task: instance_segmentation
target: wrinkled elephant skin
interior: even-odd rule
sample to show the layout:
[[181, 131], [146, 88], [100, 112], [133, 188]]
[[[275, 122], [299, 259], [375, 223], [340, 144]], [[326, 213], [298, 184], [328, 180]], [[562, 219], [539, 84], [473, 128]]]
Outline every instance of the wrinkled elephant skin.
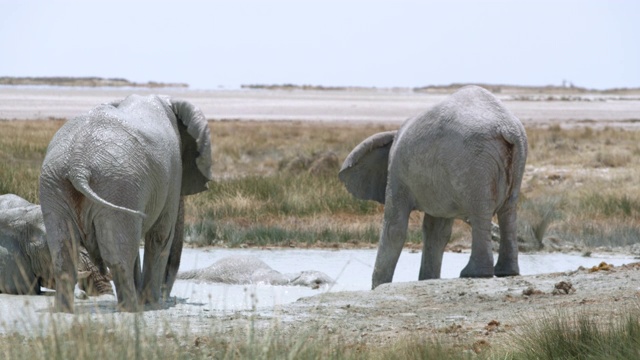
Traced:
[[[131, 95], [123, 100], [101, 105], [65, 123], [54, 136], [49, 145], [43, 164], [40, 179], [40, 200], [47, 232], [47, 240], [53, 261], [56, 284], [55, 311], [73, 312], [73, 284], [77, 275], [72, 265], [77, 245], [83, 245], [96, 265], [109, 267], [113, 276], [119, 308], [125, 311], [139, 311], [144, 303], [156, 308], [170, 293], [179, 265], [183, 242], [183, 196], [205, 191], [211, 176], [210, 132], [204, 114], [189, 102], [153, 95], [145, 96]], [[140, 239], [144, 239], [145, 249], [142, 270], [138, 253]]]
[[[41, 287], [55, 288], [55, 282], [50, 252], [47, 245], [44, 224], [40, 206], [33, 204], [14, 194], [0, 195], [0, 293], [13, 294], [41, 294]], [[107, 270], [104, 274], [91, 262], [85, 249], [80, 247], [80, 260], [78, 264], [78, 271], [84, 274], [83, 278], [79, 279], [78, 286], [80, 290], [91, 296], [113, 294], [110, 275]]]

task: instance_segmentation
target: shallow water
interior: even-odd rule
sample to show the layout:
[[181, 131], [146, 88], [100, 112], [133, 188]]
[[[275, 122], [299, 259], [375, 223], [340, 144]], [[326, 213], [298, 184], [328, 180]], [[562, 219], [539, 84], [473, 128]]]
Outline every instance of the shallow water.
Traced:
[[[171, 295], [188, 303], [197, 303], [211, 310], [242, 310], [271, 308], [293, 302], [302, 297], [313, 295], [328, 291], [344, 291], [369, 290], [371, 286], [371, 277], [376, 254], [376, 249], [354, 250], [309, 250], [287, 249], [270, 250], [252, 249], [202, 249], [184, 249], [180, 269], [182, 271], [205, 267], [224, 257], [234, 255], [252, 255], [259, 258], [276, 270], [286, 274], [306, 270], [315, 270], [324, 272], [336, 280], [336, 284], [316, 290], [298, 286], [275, 286], [262, 284], [240, 285], [211, 284], [180, 280], [176, 281]], [[554, 254], [520, 254], [519, 259], [521, 275], [528, 275], [575, 270], [580, 266], [592, 267], [603, 261], [617, 266], [636, 261], [632, 256], [603, 256], [585, 257], [578, 255], [552, 253]], [[416, 281], [420, 265], [421, 252], [414, 253], [403, 251], [396, 269], [393, 281], [398, 282]], [[469, 259], [469, 253], [444, 253], [442, 278], [456, 278]]]

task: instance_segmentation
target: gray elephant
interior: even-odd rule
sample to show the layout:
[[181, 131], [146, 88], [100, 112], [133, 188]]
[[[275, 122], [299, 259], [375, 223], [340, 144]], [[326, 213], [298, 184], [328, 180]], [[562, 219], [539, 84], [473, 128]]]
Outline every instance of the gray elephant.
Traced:
[[[349, 191], [358, 198], [377, 201], [385, 205], [383, 224], [372, 280], [372, 288], [392, 281], [394, 271], [405, 240], [410, 212], [415, 209], [423, 212], [423, 248], [419, 280], [439, 278], [444, 248], [449, 240], [454, 219], [468, 219], [472, 227], [472, 246], [470, 260], [461, 273], [461, 277], [477, 277], [510, 276], [519, 274], [516, 234], [516, 207], [527, 155], [527, 137], [522, 123], [489, 92], [478, 86], [466, 86], [426, 112], [405, 121], [399, 130], [375, 134], [356, 146], [343, 163], [339, 177]], [[497, 213], [501, 236], [498, 261], [494, 268], [491, 238], [491, 219]]]
[[254, 256], [244, 255], [246, 256], [231, 256], [220, 259], [210, 266], [205, 268], [182, 272], [178, 274], [177, 278], [187, 280], [195, 280], [218, 283], [235, 284], [248, 284], [263, 283], [273, 285], [292, 285], [305, 286], [316, 289], [325, 284], [334, 284], [333, 279], [324, 273], [316, 271], [304, 271], [297, 273], [287, 274], [283, 274], [275, 270], [258, 258]]
[[[55, 288], [55, 282], [50, 252], [46, 242], [45, 229], [40, 206], [32, 203], [14, 194], [0, 195], [0, 293], [13, 294], [39, 294], [43, 291], [40, 287]], [[85, 298], [87, 294], [93, 296], [108, 294], [113, 294], [110, 273], [101, 274], [95, 265], [91, 262], [85, 249], [80, 247], [80, 260], [78, 264], [78, 288], [75, 293], [77, 298]]]
[[[53, 260], [56, 283], [55, 311], [73, 312], [73, 299], [71, 295], [76, 275], [73, 265], [78, 244], [83, 245], [96, 265], [101, 268], [108, 266], [113, 275], [119, 307], [126, 311], [138, 311], [141, 304], [150, 304], [154, 307], [170, 294], [179, 266], [183, 243], [183, 196], [205, 191], [211, 176], [210, 132], [204, 114], [189, 102], [154, 95], [146, 96], [131, 95], [123, 100], [101, 105], [88, 112], [65, 123], [51, 140], [43, 164], [40, 179], [40, 200], [47, 232], [47, 239]], [[140, 269], [139, 245], [144, 237], [143, 273]]]

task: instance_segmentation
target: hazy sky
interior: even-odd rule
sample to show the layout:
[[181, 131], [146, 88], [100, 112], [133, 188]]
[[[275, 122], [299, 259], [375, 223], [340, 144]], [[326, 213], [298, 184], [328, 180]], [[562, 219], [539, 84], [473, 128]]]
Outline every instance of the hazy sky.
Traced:
[[560, 84], [565, 79], [577, 85], [593, 88], [640, 87], [640, 0], [509, 1], [460, 0], [456, 1], [358, 1], [354, 0], [292, 1], [132, 1], [0, 0], [0, 76], [83, 76], [122, 77], [134, 81], [186, 82], [193, 88], [237, 87], [242, 84], [299, 84], [390, 87], [471, 82], [535, 85]]

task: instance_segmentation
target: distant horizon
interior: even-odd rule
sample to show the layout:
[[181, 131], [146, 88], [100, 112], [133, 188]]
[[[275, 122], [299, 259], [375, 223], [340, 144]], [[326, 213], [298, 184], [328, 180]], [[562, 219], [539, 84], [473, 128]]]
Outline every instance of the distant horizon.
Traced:
[[[230, 86], [218, 85], [210, 88], [204, 87], [194, 87], [190, 84], [186, 82], [167, 82], [155, 80], [141, 81], [133, 81], [125, 77], [119, 76], [112, 77], [92, 76], [71, 76], [65, 75], [43, 76], [14, 76], [0, 75], [0, 80], [4, 79], [25, 80], [87, 80], [120, 81], [127, 82], [133, 86], [140, 87], [151, 84], [156, 85], [151, 87], [184, 87], [193, 90], [207, 90], [226, 89], [230, 90], [248, 88], [282, 88], [291, 87], [295, 88], [340, 89], [411, 89], [444, 88], [458, 87], [468, 85], [472, 85], [496, 87], [533, 88], [572, 89], [587, 91], [638, 90], [640, 90], [640, 86], [600, 88], [596, 88], [577, 85], [569, 81], [564, 80], [557, 84], [534, 85], [530, 84], [497, 83], [483, 82], [453, 82], [446, 84], [428, 84], [416, 86], [375, 86], [308, 84], [304, 83], [248, 83]], [[81, 85], [47, 84], [49, 83], [35, 84], [5, 84], [0, 81], [0, 86], [64, 86], [69, 87]], [[103, 85], [103, 87], [125, 87], [129, 85]]]

